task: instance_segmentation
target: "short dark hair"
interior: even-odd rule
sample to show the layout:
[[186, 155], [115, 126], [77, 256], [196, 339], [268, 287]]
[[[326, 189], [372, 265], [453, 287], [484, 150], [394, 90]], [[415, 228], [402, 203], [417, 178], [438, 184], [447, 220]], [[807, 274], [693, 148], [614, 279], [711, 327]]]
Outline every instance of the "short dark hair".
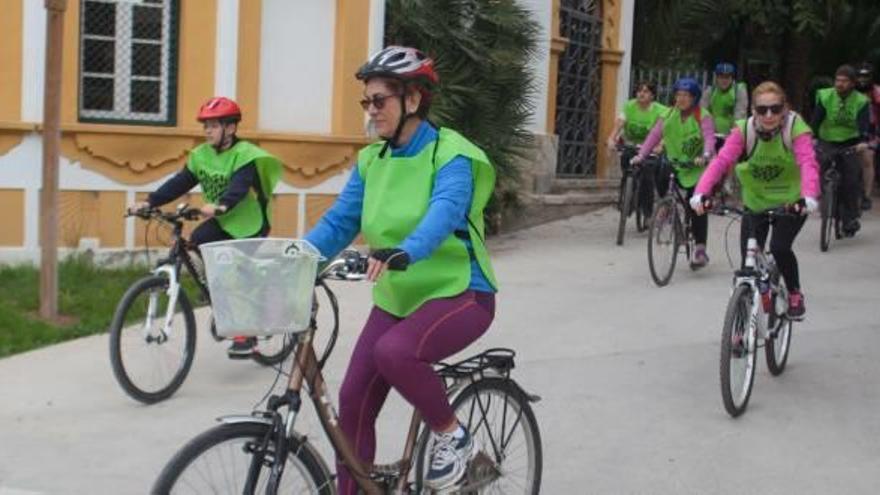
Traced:
[[848, 64], [844, 64], [837, 68], [835, 73], [835, 77], [839, 76], [843, 76], [848, 78], [855, 83], [856, 77], [856, 71], [853, 66]]
[[648, 80], [642, 80], [637, 83], [635, 87], [635, 91], [637, 92], [644, 88], [651, 92], [654, 97], [657, 97], [657, 92], [656, 83], [652, 81]]

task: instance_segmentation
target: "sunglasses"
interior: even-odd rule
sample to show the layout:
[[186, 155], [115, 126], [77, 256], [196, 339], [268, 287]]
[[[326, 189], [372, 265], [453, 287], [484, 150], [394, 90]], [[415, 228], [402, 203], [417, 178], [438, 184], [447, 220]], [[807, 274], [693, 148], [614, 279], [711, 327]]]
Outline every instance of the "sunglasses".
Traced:
[[387, 95], [377, 94], [369, 98], [362, 99], [359, 103], [364, 111], [369, 111], [370, 105], [374, 106], [377, 110], [381, 110], [384, 108], [387, 98], [392, 97], [399, 96], [399, 94], [389, 94]]
[[756, 105], [754, 108], [757, 115], [763, 116], [768, 115], [768, 112], [774, 115], [781, 114], [784, 109], [784, 104], [775, 104], [773, 105]]

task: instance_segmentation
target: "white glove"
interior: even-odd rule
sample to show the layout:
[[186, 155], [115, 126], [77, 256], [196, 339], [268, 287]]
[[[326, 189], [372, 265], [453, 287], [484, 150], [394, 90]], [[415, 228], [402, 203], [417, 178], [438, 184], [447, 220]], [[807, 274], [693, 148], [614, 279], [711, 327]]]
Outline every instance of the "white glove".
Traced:
[[819, 203], [817, 199], [809, 197], [806, 197], [805, 200], [806, 210], [808, 214], [817, 211], [819, 206]]
[[703, 207], [703, 194], [694, 194], [691, 198], [689, 202], [692, 209], [698, 213], [702, 215]]

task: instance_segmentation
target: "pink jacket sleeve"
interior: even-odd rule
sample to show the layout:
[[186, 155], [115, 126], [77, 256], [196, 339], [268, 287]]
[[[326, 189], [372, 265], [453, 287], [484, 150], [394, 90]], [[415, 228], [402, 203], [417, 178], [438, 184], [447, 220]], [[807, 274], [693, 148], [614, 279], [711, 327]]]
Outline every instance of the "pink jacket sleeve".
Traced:
[[661, 140], [663, 136], [663, 119], [657, 119], [656, 123], [646, 138], [640, 146], [638, 155], [639, 159], [644, 159], [657, 145]]
[[792, 144], [796, 162], [801, 170], [801, 190], [802, 196], [817, 199], [820, 193], [819, 172], [819, 165], [816, 158], [812, 142], [812, 134], [807, 132], [800, 135], [794, 139]]
[[701, 126], [704, 142], [704, 153], [710, 156], [715, 156], [715, 130], [714, 121], [709, 115], [702, 117]]
[[695, 193], [705, 196], [710, 195], [715, 185], [720, 182], [727, 173], [729, 173], [738, 162], [745, 145], [743, 136], [738, 127], [734, 127], [717, 156], [712, 160], [707, 168], [703, 173], [695, 189]]

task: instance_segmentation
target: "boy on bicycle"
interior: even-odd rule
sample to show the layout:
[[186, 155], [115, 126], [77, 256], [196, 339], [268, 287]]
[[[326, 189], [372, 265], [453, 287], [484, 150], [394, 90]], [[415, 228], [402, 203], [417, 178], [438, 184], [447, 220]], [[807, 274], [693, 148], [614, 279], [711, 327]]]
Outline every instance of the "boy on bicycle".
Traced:
[[843, 234], [851, 238], [860, 228], [859, 218], [860, 214], [859, 201], [862, 196], [861, 171], [863, 158], [859, 155], [868, 149], [867, 143], [870, 138], [870, 121], [868, 99], [861, 93], [855, 90], [856, 72], [851, 65], [843, 65], [837, 69], [833, 88], [822, 89], [817, 92], [815, 109], [812, 117], [811, 128], [817, 133], [820, 156], [826, 151], [832, 151], [855, 146], [860, 153], [842, 156], [838, 168], [841, 175], [841, 219], [843, 223]]
[[[206, 220], [193, 230], [189, 241], [195, 246], [216, 241], [267, 236], [271, 226], [271, 207], [272, 193], [281, 175], [281, 161], [257, 146], [236, 136], [237, 126], [241, 118], [241, 110], [233, 100], [223, 97], [214, 97], [201, 106], [196, 119], [203, 124], [206, 142], [191, 150], [186, 166], [148, 196], [147, 200], [131, 206], [130, 210], [158, 207], [173, 201], [196, 186], [201, 186], [206, 204], [199, 209]], [[229, 351], [230, 357], [249, 357], [257, 343], [255, 338], [235, 337]]]

